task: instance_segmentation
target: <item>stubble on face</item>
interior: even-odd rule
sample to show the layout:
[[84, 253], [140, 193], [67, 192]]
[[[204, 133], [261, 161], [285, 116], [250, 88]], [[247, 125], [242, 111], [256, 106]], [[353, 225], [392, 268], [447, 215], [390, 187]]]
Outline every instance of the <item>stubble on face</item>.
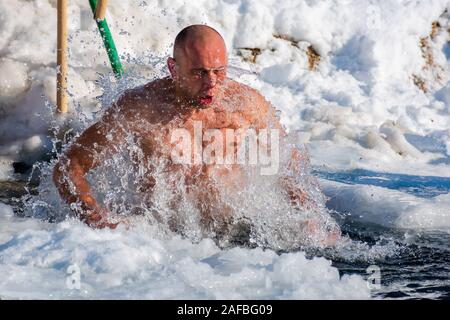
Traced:
[[215, 100], [220, 96], [220, 92], [223, 85], [226, 81], [226, 76], [227, 58], [226, 47], [223, 38], [215, 30], [205, 26], [195, 26], [194, 30], [187, 36], [182, 45], [175, 48], [174, 52], [174, 56], [176, 63], [177, 74], [176, 85], [178, 98], [195, 107], [202, 108], [206, 108], [212, 105]]

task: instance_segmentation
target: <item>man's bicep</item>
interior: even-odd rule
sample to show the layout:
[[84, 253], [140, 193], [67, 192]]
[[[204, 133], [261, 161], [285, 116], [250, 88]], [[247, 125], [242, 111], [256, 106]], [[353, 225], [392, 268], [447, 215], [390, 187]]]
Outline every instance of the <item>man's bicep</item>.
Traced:
[[124, 129], [112, 118], [110, 114], [106, 114], [100, 121], [92, 125], [81, 134], [69, 148], [67, 155], [68, 159], [73, 159], [77, 161], [79, 165], [88, 170], [99, 165], [102, 161], [116, 152], [118, 147], [122, 143], [124, 136]]

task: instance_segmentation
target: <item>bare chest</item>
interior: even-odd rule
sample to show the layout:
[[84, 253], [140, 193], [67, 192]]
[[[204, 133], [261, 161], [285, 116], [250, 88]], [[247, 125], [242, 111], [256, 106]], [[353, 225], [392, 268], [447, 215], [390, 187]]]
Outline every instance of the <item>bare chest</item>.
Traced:
[[242, 168], [235, 164], [236, 150], [241, 140], [241, 133], [251, 126], [251, 120], [242, 112], [227, 112], [210, 109], [194, 112], [187, 117], [174, 120], [164, 125], [154, 128], [152, 132], [142, 133], [139, 140], [140, 147], [149, 158], [165, 158], [168, 171], [182, 171], [191, 183], [196, 184], [199, 180], [212, 179], [230, 186], [242, 184]]

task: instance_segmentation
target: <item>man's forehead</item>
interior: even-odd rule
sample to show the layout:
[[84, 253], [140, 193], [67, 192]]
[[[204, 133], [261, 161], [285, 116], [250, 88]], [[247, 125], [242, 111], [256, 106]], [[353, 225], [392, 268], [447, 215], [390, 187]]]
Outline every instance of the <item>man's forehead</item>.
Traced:
[[203, 46], [197, 45], [190, 46], [186, 46], [185, 51], [185, 58], [190, 62], [191, 68], [201, 68], [206, 69], [222, 67], [227, 65], [227, 56], [225, 47], [223, 46], [212, 44], [208, 44]]

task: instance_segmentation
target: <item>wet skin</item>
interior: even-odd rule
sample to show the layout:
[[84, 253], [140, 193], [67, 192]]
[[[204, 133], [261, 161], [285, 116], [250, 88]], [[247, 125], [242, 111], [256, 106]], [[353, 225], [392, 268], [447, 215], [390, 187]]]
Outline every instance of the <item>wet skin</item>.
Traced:
[[[220, 91], [212, 102], [206, 106], [202, 105], [198, 107], [186, 106], [177, 102], [174, 83], [171, 78], [164, 78], [150, 83], [142, 87], [127, 91], [105, 114], [102, 119], [83, 132], [71, 146], [55, 167], [54, 180], [63, 198], [68, 202], [81, 202], [84, 210], [80, 217], [89, 225], [94, 227], [115, 226], [107, 223], [105, 209], [98, 205], [92, 195], [85, 177], [90, 170], [101, 164], [102, 160], [112, 155], [119, 144], [124, 143], [126, 137], [131, 134], [147, 160], [156, 157], [166, 157], [171, 171], [181, 170], [186, 177], [185, 181], [189, 184], [211, 186], [208, 182], [212, 179], [219, 180], [228, 186], [239, 185], [242, 169], [239, 165], [201, 164], [182, 165], [171, 162], [171, 153], [174, 143], [171, 143], [172, 129], [184, 128], [193, 135], [195, 121], [201, 121], [203, 133], [209, 129], [243, 129], [252, 128], [256, 130], [266, 128], [269, 123], [278, 124], [273, 108], [256, 90], [231, 80], [225, 81]], [[152, 187], [152, 178], [148, 177], [148, 181], [142, 181], [142, 192], [147, 192]], [[68, 180], [76, 186], [77, 193], [69, 190]], [[214, 194], [211, 189], [208, 194]], [[197, 195], [201, 198], [205, 195]]]
[[[227, 56], [224, 41], [216, 31], [203, 26], [194, 26], [182, 46], [175, 45], [174, 56], [168, 59], [169, 77], [156, 80], [145, 85], [125, 92], [106, 112], [100, 121], [91, 126], [78, 137], [56, 164], [53, 177], [60, 194], [69, 204], [76, 202], [82, 205], [76, 210], [81, 220], [92, 227], [99, 228], [109, 227], [114, 229], [118, 224], [107, 221], [112, 214], [96, 202], [92, 195], [86, 174], [117, 151], [117, 146], [123, 143], [130, 134], [140, 147], [146, 160], [157, 157], [165, 157], [168, 161], [169, 170], [182, 172], [188, 185], [192, 185], [201, 188], [192, 188], [192, 195], [202, 209], [202, 220], [206, 225], [213, 219], [229, 216], [233, 213], [218, 204], [219, 190], [212, 188], [211, 179], [233, 188], [240, 186], [242, 168], [238, 165], [203, 164], [183, 165], [171, 163], [170, 154], [174, 144], [170, 141], [173, 128], [183, 128], [192, 133], [195, 121], [201, 121], [203, 131], [210, 129], [251, 129], [277, 128], [282, 130], [273, 107], [255, 89], [226, 78]], [[287, 180], [281, 183], [286, 189], [293, 204], [301, 206], [305, 200], [306, 193]], [[150, 174], [146, 181], [141, 181], [143, 192], [149, 192], [154, 182]], [[294, 149], [291, 166], [294, 171], [303, 157]], [[199, 193], [194, 190], [204, 189]]]

